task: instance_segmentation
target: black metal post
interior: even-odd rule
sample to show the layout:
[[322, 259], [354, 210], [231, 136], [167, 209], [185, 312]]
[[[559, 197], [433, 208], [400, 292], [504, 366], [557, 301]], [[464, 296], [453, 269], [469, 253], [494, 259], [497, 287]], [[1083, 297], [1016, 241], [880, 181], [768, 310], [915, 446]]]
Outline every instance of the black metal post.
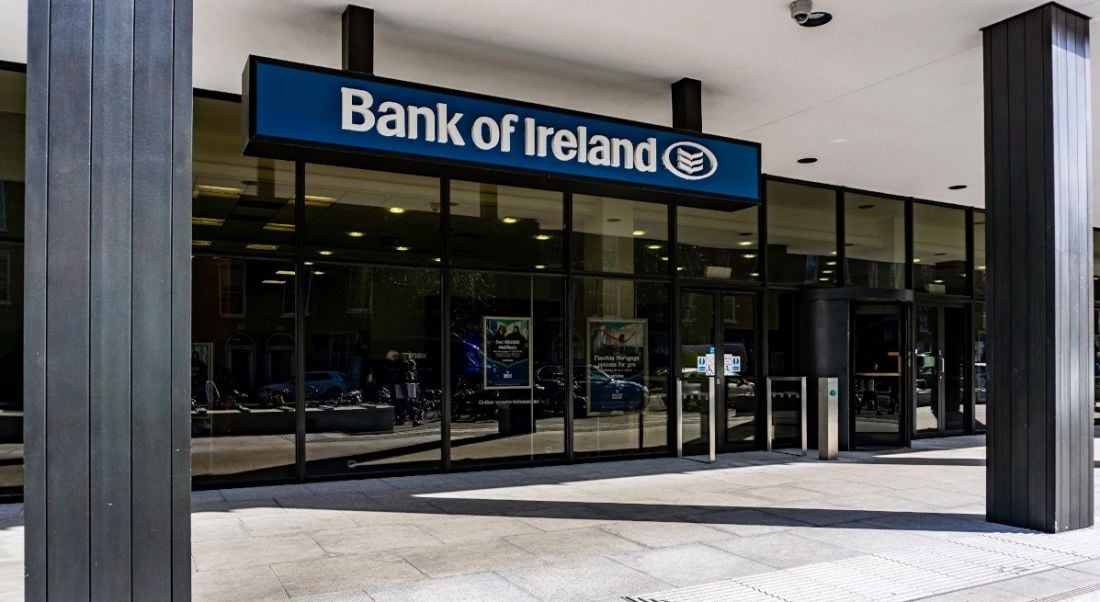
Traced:
[[986, 200], [986, 237], [988, 244], [988, 355], [987, 518], [991, 521], [1052, 532], [1088, 527], [1093, 524], [1093, 431], [1092, 254], [1090, 186], [1089, 17], [1050, 3], [984, 29]]

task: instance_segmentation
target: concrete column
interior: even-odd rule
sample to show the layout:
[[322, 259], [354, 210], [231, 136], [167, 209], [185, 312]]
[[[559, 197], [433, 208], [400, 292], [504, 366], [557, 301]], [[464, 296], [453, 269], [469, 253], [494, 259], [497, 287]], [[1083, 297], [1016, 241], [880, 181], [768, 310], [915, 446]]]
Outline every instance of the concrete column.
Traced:
[[1092, 254], [1090, 189], [1090, 87], [1088, 18], [1052, 2], [984, 29], [986, 183], [989, 343], [987, 516], [990, 521], [1053, 532], [1086, 527], [1093, 523], [1093, 432]]
[[191, 78], [192, 17], [190, 0], [42, 0], [29, 3], [26, 178], [25, 405], [26, 594], [28, 600], [189, 600], [190, 414], [189, 410], [191, 154], [192, 85]]

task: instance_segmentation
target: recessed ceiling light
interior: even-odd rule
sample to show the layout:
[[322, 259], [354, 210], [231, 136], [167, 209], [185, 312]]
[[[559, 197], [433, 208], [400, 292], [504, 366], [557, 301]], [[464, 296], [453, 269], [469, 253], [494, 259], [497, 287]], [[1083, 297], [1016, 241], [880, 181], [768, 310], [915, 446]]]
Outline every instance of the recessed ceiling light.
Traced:
[[306, 266], [310, 266], [314, 265], [314, 262], [310, 261], [306, 261], [302, 263]]
[[679, 266], [676, 269], [676, 271], [683, 271], [685, 267]]
[[632, 231], [632, 235], [635, 236], [644, 236], [647, 232], [644, 230], [637, 229]]
[[921, 259], [919, 258], [914, 258], [913, 261], [915, 263], [920, 263], [921, 261]]
[[513, 217], [504, 217], [500, 220], [506, 224], [514, 224], [518, 222], [519, 221], [517, 218]]
[[657, 244], [651, 244], [646, 247], [649, 250], [657, 250], [661, 249], [661, 245]]
[[737, 243], [740, 246], [750, 246], [754, 244], [753, 241], [741, 241]]
[[662, 256], [660, 259], [663, 261], [669, 261], [669, 257], [667, 256]]
[[830, 256], [837, 256], [838, 254], [838, 252], [834, 250], [830, 252]]
[[262, 284], [277, 285], [282, 285], [287, 284], [285, 280], [266, 279], [262, 280]]
[[309, 207], [328, 207], [335, 201], [334, 197], [323, 196], [319, 195], [307, 195], [304, 195], [305, 206]]
[[818, 279], [821, 282], [831, 282], [831, 278], [827, 277], [823, 277]]
[[538, 264], [534, 266], [534, 268], [540, 270], [545, 269], [546, 266], [541, 264]]
[[832, 274], [833, 272], [833, 270], [825, 269], [820, 272], [823, 274]]
[[551, 239], [551, 236], [546, 234], [539, 234], [534, 237], [536, 240], [543, 241], [547, 241]]
[[746, 253], [748, 254], [743, 254], [743, 258], [749, 259], [753, 259], [756, 258], [756, 255], [751, 253]]
[[979, 265], [981, 266], [977, 266], [977, 270], [981, 271], [985, 271], [986, 270], [986, 266], [984, 265]]
[[318, 251], [318, 253], [323, 256], [329, 256], [333, 255], [334, 252], [330, 250], [322, 250]]
[[[837, 262], [835, 261], [830, 261], [826, 262], [827, 267], [828, 266], [833, 266], [837, 265]], [[835, 252], [834, 253], [835, 255]]]
[[295, 271], [291, 270], [277, 270], [274, 274], [281, 276], [293, 276], [295, 275]]
[[395, 250], [402, 252], [408, 251], [412, 248], [403, 245], [399, 245], [395, 247]]
[[941, 279], [940, 279], [933, 280], [933, 283], [938, 284], [943, 284], [944, 282], [945, 281]]
[[346, 232], [347, 236], [354, 238], [360, 238], [365, 236], [365, 233], [361, 231], [348, 231]]
[[223, 225], [225, 221], [225, 219], [205, 217], [192, 217], [192, 224], [196, 226], [200, 226], [219, 227]]
[[388, 211], [393, 214], [401, 214], [405, 212], [406, 211], [404, 208], [400, 207], [391, 207], [387, 209], [389, 210]]
[[209, 240], [196, 239], [192, 241], [192, 245], [196, 247], [210, 247], [213, 243]]
[[805, 157], [797, 159], [797, 163], [802, 164], [812, 164], [818, 162], [818, 158], [814, 157]]
[[952, 185], [947, 188], [950, 190], [954, 190], [952, 191], [966, 189], [968, 186], [964, 184], [955, 184], [957, 185]]
[[313, 276], [314, 275], [324, 275], [325, 273], [324, 271], [316, 270], [312, 271]]
[[754, 273], [749, 273], [750, 277], [756, 278], [760, 276], [761, 275], [757, 272], [752, 272]]
[[287, 223], [283, 223], [269, 222], [263, 226], [264, 231], [265, 230], [280, 232], [294, 232], [294, 224]]
[[442, 261], [440, 257], [437, 257], [433, 258], [433, 260], [434, 262], [441, 263], [441, 261]]
[[245, 248], [249, 250], [266, 251], [274, 251], [278, 250], [278, 246], [270, 244], [251, 243], [245, 245]]
[[240, 188], [224, 186], [210, 185], [198, 185], [195, 190], [203, 196], [207, 196], [225, 198], [234, 198], [239, 197], [242, 192]]

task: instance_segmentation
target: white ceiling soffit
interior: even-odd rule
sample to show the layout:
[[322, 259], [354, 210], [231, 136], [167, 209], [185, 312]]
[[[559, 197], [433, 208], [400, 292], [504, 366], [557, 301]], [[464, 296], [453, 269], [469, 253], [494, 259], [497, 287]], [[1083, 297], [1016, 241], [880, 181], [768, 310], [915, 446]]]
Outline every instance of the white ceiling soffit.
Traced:
[[[376, 72], [382, 75], [662, 124], [670, 123], [669, 83], [685, 76], [701, 79], [704, 87], [704, 127], [708, 132], [762, 142], [766, 173], [976, 206], [983, 204], [982, 64], [980, 28], [1041, 4], [1038, 0], [815, 0], [815, 8], [833, 13], [833, 23], [817, 29], [798, 28], [789, 17], [786, 0], [694, 0], [688, 3], [654, 0], [463, 0], [371, 0], [363, 4], [376, 9]], [[249, 53], [329, 66], [339, 66], [340, 14], [347, 3], [333, 0], [195, 0], [195, 86], [239, 93], [241, 70]], [[25, 61], [26, 21], [9, 17], [26, 10], [26, 0], [5, 0], [0, 10], [0, 60]], [[1064, 0], [1065, 5], [1089, 14], [1100, 14], [1100, 0]], [[794, 161], [803, 156], [819, 157], [817, 164], [801, 166]], [[966, 191], [947, 191], [954, 184], [968, 184]]]

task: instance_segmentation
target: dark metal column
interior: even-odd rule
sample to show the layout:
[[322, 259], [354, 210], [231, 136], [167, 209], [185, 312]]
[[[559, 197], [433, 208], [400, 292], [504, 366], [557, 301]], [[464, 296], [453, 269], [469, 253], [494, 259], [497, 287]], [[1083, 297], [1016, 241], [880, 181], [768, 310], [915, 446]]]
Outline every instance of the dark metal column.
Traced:
[[26, 591], [27, 600], [185, 600], [190, 598], [190, 394], [191, 44], [191, 1], [45, 0], [30, 3], [28, 37], [25, 369]]
[[374, 10], [349, 4], [342, 15], [342, 69], [369, 74], [374, 74]]
[[1092, 384], [1092, 256], [1090, 187], [1089, 18], [1055, 4], [1047, 4], [984, 29], [987, 239], [989, 342], [987, 516], [990, 521], [1054, 532], [1093, 525]]
[[702, 117], [701, 82], [695, 79], [684, 78], [671, 85], [673, 112], [673, 127], [699, 132], [702, 132]]

